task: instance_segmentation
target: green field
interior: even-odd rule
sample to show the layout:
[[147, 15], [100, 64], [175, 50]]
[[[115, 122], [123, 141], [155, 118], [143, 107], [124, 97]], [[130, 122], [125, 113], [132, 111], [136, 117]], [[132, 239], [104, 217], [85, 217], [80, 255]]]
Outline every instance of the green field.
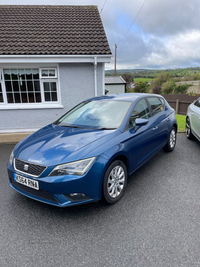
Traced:
[[134, 83], [137, 83], [141, 81], [148, 82], [154, 80], [151, 78], [134, 78]]
[[176, 114], [176, 117], [178, 125], [178, 131], [185, 131], [185, 127], [186, 125], [185, 120], [186, 122], [186, 117], [187, 116], [183, 115]]

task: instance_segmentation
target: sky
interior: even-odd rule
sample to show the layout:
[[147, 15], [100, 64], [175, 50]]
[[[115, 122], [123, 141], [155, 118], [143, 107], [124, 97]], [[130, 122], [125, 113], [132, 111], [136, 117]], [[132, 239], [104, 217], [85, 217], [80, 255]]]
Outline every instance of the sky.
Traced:
[[29, 5], [33, 4], [44, 5], [97, 5], [99, 10], [108, 40], [113, 56], [111, 63], [106, 64], [106, 69], [114, 69], [114, 63], [115, 43], [117, 46], [117, 69], [167, 69], [191, 67], [200, 67], [200, 0], [125, 0], [46, 0], [0, 0], [0, 4], [10, 5], [8, 4]]

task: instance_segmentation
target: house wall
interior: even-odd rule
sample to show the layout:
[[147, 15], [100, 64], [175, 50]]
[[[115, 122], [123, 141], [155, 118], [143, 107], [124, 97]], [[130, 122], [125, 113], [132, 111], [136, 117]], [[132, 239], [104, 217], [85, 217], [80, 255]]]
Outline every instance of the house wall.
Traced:
[[105, 85], [105, 89], [109, 91], [107, 94], [124, 93], [125, 93], [125, 86], [124, 84], [112, 85], [107, 85], [109, 84]]
[[[83, 63], [79, 64], [73, 64], [60, 64], [60, 82], [61, 94], [62, 104], [65, 106], [64, 109], [65, 112], [85, 99], [90, 98], [95, 96], [94, 75], [94, 67], [91, 63], [87, 64]], [[102, 71], [104, 75], [102, 64], [98, 64], [97, 69], [97, 92], [98, 96], [103, 94], [103, 89]]]
[[[58, 65], [58, 88], [60, 88], [61, 96], [61, 107], [57, 108], [25, 109], [6, 109], [0, 108], [0, 132], [17, 132], [30, 131], [35, 130], [44, 126], [56, 120], [67, 111], [75, 105], [84, 100], [91, 97], [95, 97], [94, 82], [94, 66], [90, 63], [63, 63]], [[104, 63], [98, 63], [97, 68], [97, 94], [102, 96], [104, 87]], [[23, 65], [18, 65], [18, 69], [19, 67], [23, 68]]]

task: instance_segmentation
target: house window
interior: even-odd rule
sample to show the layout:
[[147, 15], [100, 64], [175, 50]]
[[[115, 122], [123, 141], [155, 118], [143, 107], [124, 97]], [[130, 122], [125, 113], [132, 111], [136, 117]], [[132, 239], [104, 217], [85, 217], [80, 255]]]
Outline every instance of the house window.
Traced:
[[55, 68], [50, 69], [44, 68], [46, 69], [40, 69], [40, 77], [43, 78], [57, 78], [57, 73]]
[[12, 104], [13, 107], [15, 106], [13, 104], [27, 104], [31, 103], [35, 104], [48, 103], [58, 103], [57, 77], [57, 68], [48, 68], [43, 69], [35, 68], [27, 68], [13, 69], [9, 68], [11, 69], [6, 69], [0, 70], [0, 104]]
[[52, 102], [57, 101], [57, 78], [57, 73], [56, 69], [48, 69], [44, 68], [46, 69], [40, 69], [40, 77], [42, 82], [42, 86], [44, 91], [44, 98], [45, 102]]
[[8, 103], [40, 103], [41, 101], [41, 91], [40, 86], [39, 73], [38, 69], [4, 69], [3, 71], [4, 77], [6, 94]]
[[48, 81], [44, 81], [43, 83], [44, 91], [44, 95], [45, 101], [57, 101], [57, 89], [56, 82]]

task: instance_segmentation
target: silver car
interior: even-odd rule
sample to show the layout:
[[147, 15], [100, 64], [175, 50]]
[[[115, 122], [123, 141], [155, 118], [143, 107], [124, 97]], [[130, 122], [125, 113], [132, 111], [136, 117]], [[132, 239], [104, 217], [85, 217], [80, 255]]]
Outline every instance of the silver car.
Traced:
[[196, 137], [200, 142], [200, 98], [198, 98], [194, 103], [190, 104], [187, 111], [186, 120], [186, 135], [188, 139], [193, 139], [191, 138]]

